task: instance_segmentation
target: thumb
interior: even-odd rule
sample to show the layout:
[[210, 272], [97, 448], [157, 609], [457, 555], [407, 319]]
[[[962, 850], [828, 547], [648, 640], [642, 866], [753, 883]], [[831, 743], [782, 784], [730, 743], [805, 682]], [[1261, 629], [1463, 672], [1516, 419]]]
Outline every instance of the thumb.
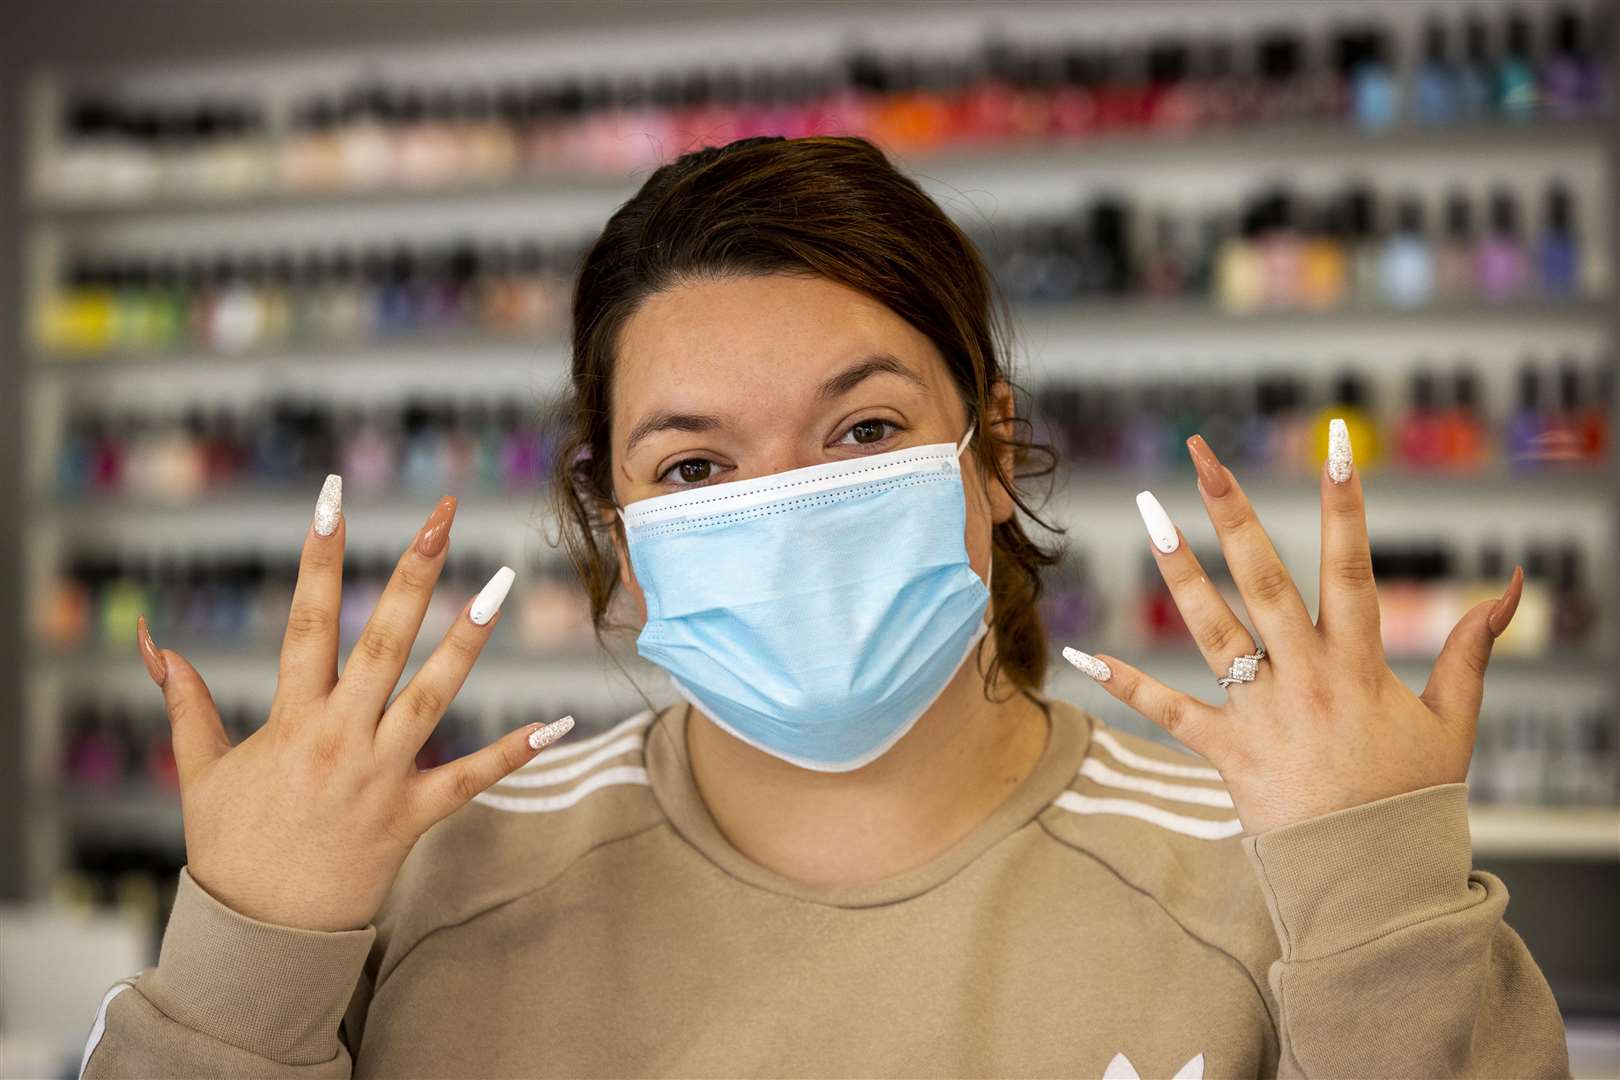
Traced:
[[162, 690], [171, 726], [171, 735], [176, 767], [183, 786], [198, 772], [230, 750], [229, 739], [224, 730], [216, 705], [204, 680], [190, 663], [173, 650], [159, 650], [153, 641], [144, 617], [138, 618], [137, 631], [142, 657], [152, 678]]
[[1469, 610], [1452, 630], [1443, 647], [1420, 699], [1441, 717], [1466, 719], [1470, 724], [1476, 721], [1484, 693], [1484, 676], [1496, 638], [1505, 630], [1516, 610], [1522, 592], [1523, 570], [1516, 565], [1513, 578], [1503, 595], [1497, 601], [1484, 601]]

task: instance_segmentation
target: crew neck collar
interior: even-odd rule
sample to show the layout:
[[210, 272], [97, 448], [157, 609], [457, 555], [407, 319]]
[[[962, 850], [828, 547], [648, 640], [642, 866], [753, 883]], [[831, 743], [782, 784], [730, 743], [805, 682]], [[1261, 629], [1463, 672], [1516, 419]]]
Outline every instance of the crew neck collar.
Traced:
[[1091, 716], [1067, 702], [1035, 694], [1050, 718], [1047, 742], [1031, 773], [982, 822], [927, 863], [875, 881], [846, 885], [817, 885], [801, 882], [759, 864], [734, 847], [721, 832], [698, 791], [687, 750], [686, 737], [690, 706], [682, 700], [659, 712], [646, 739], [646, 766], [652, 791], [677, 832], [711, 862], [735, 879], [768, 891], [827, 906], [857, 908], [896, 902], [923, 894], [966, 867], [981, 854], [1034, 818], [1072, 783], [1090, 743]]

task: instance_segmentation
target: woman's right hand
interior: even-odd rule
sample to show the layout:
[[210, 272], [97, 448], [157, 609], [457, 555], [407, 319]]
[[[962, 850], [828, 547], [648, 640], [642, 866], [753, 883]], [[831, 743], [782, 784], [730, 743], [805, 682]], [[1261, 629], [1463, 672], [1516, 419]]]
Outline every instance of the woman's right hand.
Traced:
[[417, 770], [414, 759], [461, 686], [496, 624], [511, 572], [505, 568], [463, 609], [442, 641], [394, 701], [388, 702], [407, 661], [445, 559], [456, 500], [443, 498], [402, 556], [339, 676], [337, 668], [345, 529], [340, 509], [341, 481], [329, 477], [304, 543], [280, 658], [276, 690], [266, 722], [238, 745], [231, 746], [208, 688], [196, 670], [175, 651], [157, 649], [142, 617], [137, 631], [143, 659], [165, 696], [179, 776], [188, 868], [196, 882], [220, 902], [247, 916], [273, 924], [323, 931], [362, 929], [375, 917], [407, 854], [423, 832], [515, 769], [572, 727], [571, 718], [523, 727], [471, 754], [428, 770]]

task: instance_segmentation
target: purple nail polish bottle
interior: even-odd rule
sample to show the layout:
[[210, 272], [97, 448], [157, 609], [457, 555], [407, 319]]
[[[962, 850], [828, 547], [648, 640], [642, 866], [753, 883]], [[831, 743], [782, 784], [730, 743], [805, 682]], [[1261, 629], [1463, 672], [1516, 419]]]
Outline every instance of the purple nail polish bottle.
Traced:
[[1478, 246], [1476, 257], [1476, 271], [1480, 291], [1489, 299], [1506, 299], [1518, 295], [1524, 287], [1526, 275], [1526, 255], [1519, 234], [1518, 204], [1507, 189], [1498, 189], [1493, 193], [1491, 201], [1490, 227]]

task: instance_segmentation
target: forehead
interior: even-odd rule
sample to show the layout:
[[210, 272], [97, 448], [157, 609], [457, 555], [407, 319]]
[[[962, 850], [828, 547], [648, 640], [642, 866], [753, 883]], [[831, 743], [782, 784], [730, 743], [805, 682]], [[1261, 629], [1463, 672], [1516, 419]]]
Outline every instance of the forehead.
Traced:
[[811, 389], [856, 357], [876, 351], [889, 351], [938, 391], [946, 373], [937, 350], [928, 338], [880, 302], [846, 286], [820, 277], [782, 274], [740, 277], [684, 283], [649, 298], [626, 323], [618, 343], [613, 399], [614, 429], [643, 408], [668, 406], [671, 395], [678, 395], [683, 407], [784, 400]]

